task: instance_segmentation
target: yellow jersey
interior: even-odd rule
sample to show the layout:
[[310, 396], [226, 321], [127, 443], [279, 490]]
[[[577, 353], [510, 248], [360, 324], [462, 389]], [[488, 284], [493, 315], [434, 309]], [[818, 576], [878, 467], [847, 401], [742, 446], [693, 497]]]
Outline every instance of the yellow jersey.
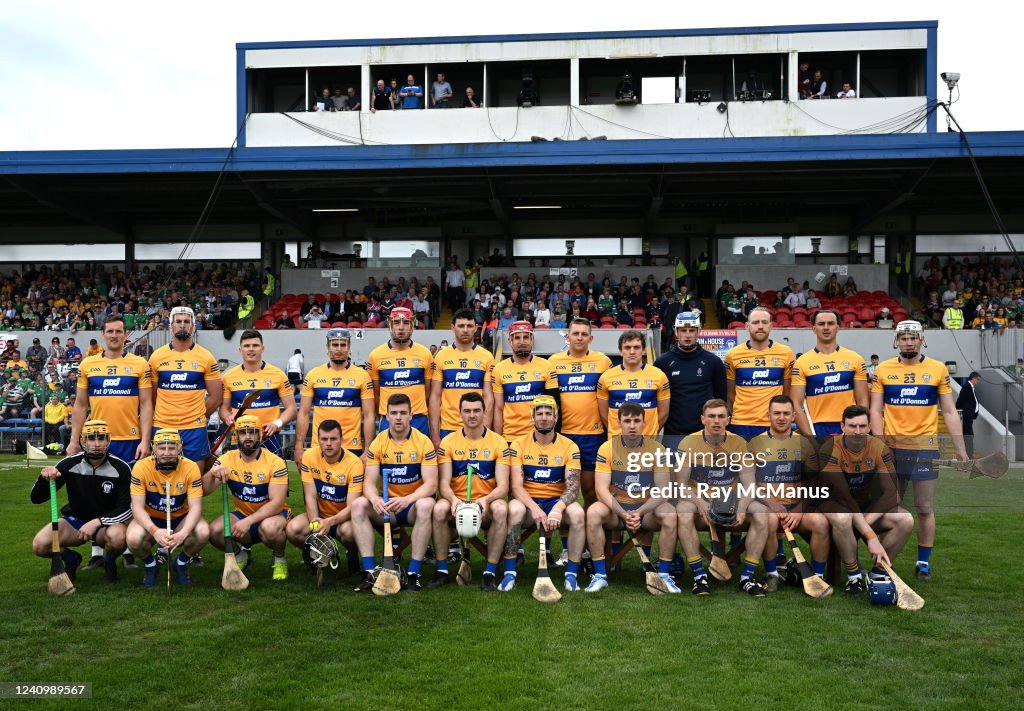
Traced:
[[319, 423], [332, 418], [341, 424], [343, 448], [352, 449], [363, 449], [362, 406], [365, 401], [372, 400], [374, 392], [373, 381], [367, 371], [349, 361], [342, 369], [333, 369], [329, 363], [315, 367], [305, 376], [300, 393], [303, 399], [311, 399], [312, 421], [312, 441], [316, 443]]
[[489, 387], [494, 361], [492, 354], [478, 345], [469, 351], [461, 351], [449, 346], [441, 350], [434, 356], [429, 377], [435, 383], [433, 387], [441, 387], [441, 403], [440, 428], [446, 430], [456, 430], [462, 427], [460, 411], [460, 398], [464, 393], [475, 392], [482, 395], [484, 388]]
[[[783, 439], [773, 438], [768, 432], [755, 436], [748, 444], [748, 451], [756, 455], [760, 453], [764, 457], [758, 457], [755, 469], [755, 479], [758, 484], [781, 485], [786, 488], [800, 486], [817, 471], [817, 452], [813, 443], [805, 437], [792, 431]], [[772, 498], [787, 508], [799, 502], [797, 498], [785, 494], [790, 492]]]
[[595, 474], [609, 474], [611, 478], [609, 487], [614, 499], [628, 511], [638, 508], [651, 498], [650, 489], [655, 486], [655, 475], [669, 473], [667, 465], [659, 466], [649, 469], [643, 468], [639, 471], [630, 471], [629, 455], [648, 453], [654, 455], [661, 449], [658, 440], [652, 437], [644, 437], [640, 445], [636, 447], [626, 447], [620, 436], [601, 444], [597, 454], [595, 469]]
[[628, 372], [621, 365], [610, 368], [598, 380], [597, 399], [608, 402], [608, 433], [609, 437], [621, 434], [621, 428], [618, 421], [617, 412], [624, 403], [631, 402], [638, 404], [644, 411], [644, 420], [643, 435], [656, 436], [660, 430], [658, 412], [658, 403], [670, 400], [670, 387], [668, 379], [663, 370], [645, 363], [638, 371]]
[[202, 478], [198, 466], [190, 460], [182, 457], [174, 471], [163, 472], [156, 469], [154, 457], [150, 456], [137, 461], [132, 469], [130, 489], [132, 496], [145, 496], [145, 509], [156, 525], [162, 527], [166, 517], [167, 504], [165, 487], [167, 481], [171, 482], [171, 499], [170, 504], [172, 521], [177, 521], [187, 514], [193, 500], [201, 500], [203, 496]]
[[761, 350], [751, 349], [749, 341], [731, 348], [725, 356], [726, 378], [735, 383], [735, 397], [731, 421], [735, 425], [760, 426], [769, 426], [768, 406], [772, 397], [783, 394], [784, 383], [790, 380], [794, 361], [793, 351], [786, 345], [769, 340], [767, 349]]
[[331, 464], [326, 461], [319, 446], [315, 445], [304, 451], [300, 468], [302, 482], [314, 484], [317, 496], [318, 509], [320, 517], [330, 517], [345, 509], [350, 501], [360, 496], [362, 492], [364, 473], [364, 466], [361, 458], [342, 449], [338, 462]]
[[707, 440], [703, 430], [687, 436], [681, 442], [678, 448], [679, 453], [687, 458], [682, 461], [690, 466], [690, 480], [697, 483], [706, 483], [709, 487], [726, 488], [734, 487], [740, 480], [741, 469], [738, 465], [742, 456], [749, 451], [747, 443], [742, 437], [731, 432], [726, 433], [724, 441], [716, 444]]
[[388, 482], [390, 498], [411, 495], [421, 486], [422, 478], [421, 466], [436, 464], [436, 452], [430, 439], [414, 428], [410, 428], [408, 437], [400, 443], [392, 437], [391, 429], [385, 430], [376, 436], [366, 451], [368, 462], [373, 462], [379, 465], [381, 473], [381, 487], [386, 476]]
[[[227, 485], [234, 501], [235, 509], [244, 516], [249, 516], [257, 511], [270, 500], [270, 486], [275, 485], [287, 486], [288, 482], [287, 464], [279, 457], [261, 446], [255, 457], [255, 461], [245, 462], [239, 449], [234, 449], [220, 455], [216, 460], [214, 466], [222, 465], [228, 468], [229, 474]], [[284, 508], [285, 512], [290, 510], [286, 502]]]
[[191, 429], [206, 426], [206, 382], [220, 380], [219, 365], [210, 352], [198, 344], [194, 344], [184, 352], [175, 351], [168, 344], [159, 348], [151, 355], [149, 362], [155, 389], [154, 423], [154, 428]]
[[835, 352], [825, 355], [815, 348], [802, 354], [796, 361], [792, 370], [792, 385], [805, 387], [806, 404], [813, 423], [841, 423], [844, 408], [855, 404], [854, 382], [867, 382], [867, 372], [863, 358], [851, 350], [837, 346]]
[[571, 469], [581, 470], [581, 460], [578, 446], [565, 436], [555, 434], [554, 440], [549, 445], [542, 445], [536, 439], [535, 432], [515, 440], [509, 449], [509, 466], [521, 466], [523, 470], [524, 488], [530, 497], [536, 499], [547, 499], [560, 497], [566, 490], [566, 472]]
[[938, 409], [940, 396], [952, 393], [947, 366], [938, 361], [922, 355], [910, 366], [903, 365], [898, 357], [879, 363], [871, 392], [883, 394], [884, 434], [889, 445], [902, 449], [923, 450], [938, 450]]
[[612, 367], [611, 360], [603, 353], [596, 351], [588, 351], [584, 356], [577, 358], [566, 352], [556, 353], [548, 359], [553, 374], [557, 380], [561, 404], [561, 432], [568, 434], [602, 434], [605, 428], [597, 408], [597, 398], [598, 382], [603, 374]]
[[494, 394], [503, 396], [503, 430], [501, 434], [509, 441], [530, 434], [533, 429], [531, 413], [531, 404], [534, 398], [545, 393], [545, 389], [557, 389], [557, 381], [552, 372], [550, 364], [546, 358], [531, 355], [529, 361], [522, 365], [518, 365], [513, 358], [503, 360], [494, 367], [492, 375], [492, 387]]
[[[868, 435], [866, 444], [860, 452], [854, 452], [848, 448], [845, 436], [830, 437], [822, 446], [818, 456], [822, 473], [842, 473], [850, 493], [857, 503], [864, 504], [879, 498], [886, 483], [891, 484], [895, 471], [894, 455], [888, 446], [879, 438]], [[880, 477], [889, 477], [889, 482], [882, 481]]]
[[272, 422], [279, 417], [283, 405], [282, 399], [292, 394], [292, 387], [283, 371], [275, 366], [262, 361], [260, 369], [254, 372], [245, 370], [242, 365], [235, 366], [223, 374], [223, 392], [225, 401], [229, 402], [233, 414], [237, 412], [246, 397], [254, 390], [259, 390], [260, 394], [244, 413], [257, 417], [261, 426]]
[[411, 342], [406, 350], [396, 350], [389, 341], [372, 350], [367, 361], [368, 370], [379, 396], [378, 414], [386, 415], [388, 397], [394, 394], [403, 393], [410, 398], [412, 406], [412, 415], [427, 414], [426, 385], [433, 359], [428, 348], [418, 343]]
[[110, 428], [110, 440], [137, 440], [150, 434], [141, 432], [139, 408], [139, 396], [141, 390], [152, 388], [150, 365], [142, 358], [127, 352], [116, 358], [107, 358], [102, 355], [86, 357], [80, 365], [77, 383], [78, 388], [87, 391], [91, 419], [105, 420]]
[[438, 464], [451, 463], [451, 487], [454, 494], [459, 500], [464, 501], [466, 497], [469, 468], [473, 467], [472, 500], [476, 501], [490, 494], [496, 486], [496, 470], [499, 463], [508, 463], [507, 454], [507, 444], [504, 437], [486, 427], [480, 439], [468, 439], [461, 428], [443, 437], [437, 452]]

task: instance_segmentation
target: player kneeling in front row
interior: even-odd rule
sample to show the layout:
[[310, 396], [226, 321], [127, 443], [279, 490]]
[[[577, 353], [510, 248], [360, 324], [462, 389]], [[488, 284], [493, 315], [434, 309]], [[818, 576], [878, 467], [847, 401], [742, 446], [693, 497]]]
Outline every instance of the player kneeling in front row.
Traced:
[[[696, 595], [707, 595], [710, 591], [700, 555], [696, 530], [711, 530], [713, 538], [720, 535], [718, 527], [734, 532], [746, 531], [743, 565], [739, 588], [753, 597], [764, 597], [765, 587], [754, 578], [767, 537], [768, 522], [767, 507], [748, 495], [754, 483], [753, 459], [743, 438], [727, 430], [730, 420], [729, 408], [725, 400], [713, 399], [705, 402], [701, 417], [704, 429], [683, 439], [678, 450], [677, 480], [681, 497], [677, 507], [679, 515], [679, 538], [695, 580], [692, 592]], [[740, 492], [737, 487], [741, 482], [748, 491]], [[705, 496], [698, 490], [706, 488]]]
[[[58, 489], [66, 485], [69, 502], [58, 522], [58, 529], [66, 573], [73, 580], [83, 556], [70, 548], [92, 540], [104, 549], [103, 564], [107, 582], [117, 582], [118, 574], [115, 558], [126, 549], [126, 523], [131, 520], [130, 468], [123, 460], [108, 454], [110, 439], [109, 427], [105, 421], [91, 420], [84, 424], [81, 435], [82, 452], [62, 459], [56, 466], [44, 467], [30, 494], [31, 501], [36, 504], [48, 502], [50, 497], [49, 482], [54, 480]], [[48, 523], [33, 539], [33, 553], [45, 558], [51, 557], [52, 529]]]
[[893, 452], [879, 439], [870, 435], [869, 412], [863, 406], [853, 405], [843, 411], [842, 436], [830, 438], [819, 451], [820, 485], [829, 489], [829, 498], [819, 506], [831, 523], [832, 537], [846, 567], [848, 577], [845, 591], [850, 594], [862, 594], [865, 585], [858, 557], [858, 535], [866, 541], [868, 550], [876, 563], [881, 559], [890, 565], [906, 544], [914, 525], [913, 515], [900, 506], [898, 485]]
[[506, 543], [504, 560], [505, 572], [498, 589], [506, 593], [514, 588], [517, 574], [515, 567], [521, 530], [536, 527], [541, 535], [565, 528], [569, 531], [569, 558], [566, 565], [565, 588], [570, 591], [580, 590], [577, 579], [585, 537], [585, 512], [577, 502], [581, 478], [581, 460], [578, 445], [553, 430], [559, 414], [554, 397], [539, 394], [530, 404], [534, 431], [514, 441], [509, 450], [512, 498], [509, 503], [509, 531]]
[[[374, 583], [375, 556], [374, 527], [382, 528], [386, 515], [392, 525], [412, 526], [411, 545], [412, 550], [406, 588], [419, 592], [421, 566], [430, 540], [434, 493], [437, 487], [437, 470], [435, 449], [428, 436], [411, 427], [412, 407], [410, 397], [402, 392], [389, 395], [386, 406], [386, 414], [389, 427], [378, 434], [367, 449], [362, 496], [352, 503], [352, 520], [354, 533], [364, 571], [364, 579], [355, 590], [361, 592], [372, 590]], [[383, 499], [377, 489], [377, 480], [382, 480]]]
[[[497, 433], [484, 427], [485, 415], [485, 401], [480, 393], [468, 392], [461, 396], [459, 405], [463, 427], [442, 438], [438, 452], [439, 484], [440, 495], [433, 509], [433, 538], [435, 551], [442, 552], [448, 550], [455, 513], [461, 506], [476, 506], [479, 510], [481, 527], [487, 531], [487, 560], [480, 586], [481, 590], [489, 592], [496, 590], [495, 575], [505, 542], [507, 527], [508, 508], [505, 500], [509, 487], [509, 470], [505, 439]], [[434, 588], [449, 583], [448, 560], [439, 556], [437, 574], [428, 586]]]
[[776, 537], [783, 530], [809, 535], [813, 572], [824, 578], [831, 543], [830, 528], [827, 518], [812, 509], [815, 503], [804, 495], [812, 492], [811, 484], [818, 471], [815, 443], [791, 428], [795, 419], [795, 403], [787, 395], [777, 395], [769, 401], [769, 431], [753, 438], [748, 445], [749, 452], [759, 454], [755, 466], [755, 479], [760, 487], [774, 487], [777, 491], [765, 490], [759, 501], [769, 509], [767, 536], [763, 557], [766, 574], [765, 587], [771, 593], [780, 587], [782, 580], [775, 557], [784, 551], [782, 539]]
[[[304, 549], [310, 535], [340, 541], [351, 552], [355, 547], [353, 529], [351, 503], [362, 495], [364, 468], [361, 458], [342, 447], [342, 431], [338, 420], [328, 419], [320, 422], [317, 431], [317, 445], [303, 451], [300, 468], [305, 510], [287, 523], [287, 538], [297, 547]], [[349, 562], [358, 565], [353, 555]]]
[[634, 537], [641, 531], [660, 531], [658, 572], [669, 593], [681, 592], [669, 573], [677, 537], [677, 515], [673, 504], [653, 496], [655, 491], [664, 491], [670, 484], [668, 465], [652, 467], [639, 465], [635, 458], [647, 453], [653, 458], [659, 447], [658, 439], [642, 435], [646, 416], [641, 406], [629, 401], [618, 409], [617, 414], [621, 434], [602, 444], [597, 453], [595, 475], [595, 490], [597, 501], [588, 508], [586, 514], [587, 541], [592, 554], [595, 572], [585, 592], [597, 592], [608, 586], [605, 552], [606, 530], [615, 531], [628, 530]]
[[[233, 422], [239, 447], [219, 455], [210, 471], [203, 476], [203, 490], [208, 495], [215, 491], [221, 483], [227, 485], [233, 498], [231, 533], [232, 540], [246, 546], [262, 543], [273, 551], [273, 580], [286, 580], [288, 571], [285, 555], [286, 539], [285, 530], [291, 511], [286, 502], [288, 489], [288, 474], [285, 461], [261, 446], [261, 423], [255, 415], [244, 415]], [[223, 517], [216, 517], [210, 524], [210, 541], [221, 551], [225, 546]]]
[[[155, 542], [162, 556], [166, 555], [168, 565], [174, 550], [180, 548], [181, 552], [173, 562], [178, 583], [185, 585], [191, 582], [188, 570], [188, 563], [191, 556], [199, 553], [209, 540], [209, 527], [202, 517], [203, 480], [197, 464], [182, 456], [182, 440], [175, 429], [158, 429], [153, 437], [152, 455], [136, 462], [131, 474], [131, 496], [133, 519], [127, 530], [127, 544], [132, 553], [144, 563], [143, 584], [148, 587], [156, 584], [160, 563], [152, 551]], [[169, 533], [167, 522], [168, 507], [170, 511]]]

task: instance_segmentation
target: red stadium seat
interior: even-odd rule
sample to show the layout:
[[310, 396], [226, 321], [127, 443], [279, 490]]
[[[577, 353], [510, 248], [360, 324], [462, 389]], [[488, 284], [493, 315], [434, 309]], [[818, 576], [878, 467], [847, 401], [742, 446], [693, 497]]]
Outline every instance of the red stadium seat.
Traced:
[[632, 328], [633, 327], [627, 324], [621, 324], [616, 328], [620, 329], [627, 330]]
[[609, 322], [610, 323], [602, 323], [600, 327], [602, 329], [614, 329], [615, 325], [614, 324]]
[[898, 314], [893, 314], [893, 322], [898, 325], [902, 320], [907, 320], [908, 316], [902, 312]]
[[858, 310], [858, 318], [862, 321], [867, 321], [872, 320], [877, 312], [872, 308], [865, 307]]
[[534, 329], [549, 329], [552, 327], [548, 324], [539, 324], [534, 326]]
[[861, 328], [864, 326], [863, 325], [861, 321], [856, 321], [856, 320], [851, 322], [848, 326], [854, 328]]
[[347, 323], [347, 327], [350, 328], [361, 328], [363, 327], [362, 322], [358, 321], [351, 321]]
[[863, 328], [875, 328], [876, 326], [876, 322], [872, 320], [868, 320], [870, 321], [865, 321], [863, 324]]
[[728, 324], [727, 329], [741, 329], [745, 327], [744, 323], [740, 321], [733, 321]]

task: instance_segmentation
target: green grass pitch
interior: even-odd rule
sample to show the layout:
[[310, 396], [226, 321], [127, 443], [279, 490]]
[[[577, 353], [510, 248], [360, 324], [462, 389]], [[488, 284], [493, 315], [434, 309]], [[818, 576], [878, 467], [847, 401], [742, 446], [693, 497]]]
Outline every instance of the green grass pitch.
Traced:
[[[48, 563], [31, 555], [30, 539], [48, 520], [48, 506], [31, 506], [27, 496], [37, 470], [19, 469], [8, 456], [0, 462], [0, 682], [92, 682], [93, 700], [0, 701], [0, 708], [250, 709], [369, 708], [459, 709], [536, 708], [628, 709], [659, 705], [708, 709], [785, 706], [790, 708], [853, 709], [900, 708], [1017, 708], [1024, 606], [1015, 545], [1024, 535], [1024, 476], [1018, 468], [997, 482], [944, 472], [939, 484], [938, 543], [933, 557], [934, 581], [920, 583], [912, 578], [914, 537], [895, 568], [927, 601], [919, 613], [870, 606], [865, 597], [849, 599], [839, 589], [832, 598], [816, 602], [791, 587], [760, 600], [747, 598], [732, 585], [716, 585], [710, 598], [646, 595], [639, 560], [633, 555], [604, 593], [566, 595], [559, 605], [544, 606], [531, 599], [535, 537], [516, 591], [486, 595], [476, 588], [483, 561], [475, 554], [474, 587], [408, 593], [385, 599], [353, 593], [347, 575], [333, 588], [317, 590], [296, 549], [289, 547], [290, 579], [272, 583], [269, 551], [257, 546], [249, 591], [231, 594], [219, 589], [222, 555], [209, 546], [188, 590], [143, 589], [140, 571], [123, 571], [120, 585], [105, 584], [101, 569], [79, 574], [76, 595], [56, 599], [46, 594]], [[219, 494], [206, 504], [208, 519], [219, 511]], [[302, 507], [298, 488], [293, 482], [290, 504]], [[561, 589], [561, 572], [552, 575]]]

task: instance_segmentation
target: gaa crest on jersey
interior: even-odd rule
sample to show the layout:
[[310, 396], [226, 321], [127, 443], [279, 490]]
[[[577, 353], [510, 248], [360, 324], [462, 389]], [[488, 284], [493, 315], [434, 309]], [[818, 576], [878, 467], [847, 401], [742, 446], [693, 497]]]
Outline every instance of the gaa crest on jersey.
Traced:
[[773, 358], [772, 360], [773, 366], [779, 366], [780, 364], [780, 360], [777, 358]]
[[265, 384], [265, 387], [269, 388], [272, 386], [272, 382], [270, 379], [266, 379], [264, 380]]
[[653, 381], [649, 379], [645, 381], [647, 389], [653, 387]]
[[180, 492], [184, 492], [184, 485], [181, 481], [176, 484], [176, 489]]
[[418, 454], [416, 452], [412, 452], [411, 454], [410, 452], [409, 458], [411, 462], [416, 462], [418, 458]]
[[479, 368], [480, 367], [482, 366], [482, 362], [479, 360], [474, 360], [474, 366]]
[[132, 368], [130, 367], [126, 367], [125, 369], [125, 373], [129, 375], [131, 375], [132, 371]]
[[348, 383], [350, 387], [354, 387], [355, 385], [355, 381], [354, 379], [350, 379], [349, 378]]
[[200, 366], [201, 365], [197, 362], [193, 361], [191, 364], [193, 370], [199, 370]]
[[931, 379], [931, 375], [929, 374], [924, 374], [922, 377], [923, 382], [928, 383]]
[[560, 456], [556, 456], [555, 459], [556, 466], [561, 465], [562, 463], [562, 457]]
[[850, 362], [844, 360], [842, 363], [842, 367], [845, 369], [849, 369], [851, 366]]
[[257, 477], [260, 482], [261, 480], [261, 482], [266, 480], [266, 475], [262, 472], [260, 472]]
[[539, 379], [541, 377], [541, 373], [537, 371], [534, 371], [533, 375], [534, 377]]
[[491, 457], [491, 450], [488, 449], [484, 449], [482, 455], [483, 453], [483, 459], [490, 459]]
[[590, 372], [596, 372], [596, 364], [590, 363], [592, 364], [589, 364], [588, 368]]
[[419, 367], [421, 363], [422, 362], [418, 359], [413, 358], [413, 363], [415, 367]]
[[869, 457], [865, 459], [864, 465], [866, 469], [873, 469], [875, 464], [873, 458]]

